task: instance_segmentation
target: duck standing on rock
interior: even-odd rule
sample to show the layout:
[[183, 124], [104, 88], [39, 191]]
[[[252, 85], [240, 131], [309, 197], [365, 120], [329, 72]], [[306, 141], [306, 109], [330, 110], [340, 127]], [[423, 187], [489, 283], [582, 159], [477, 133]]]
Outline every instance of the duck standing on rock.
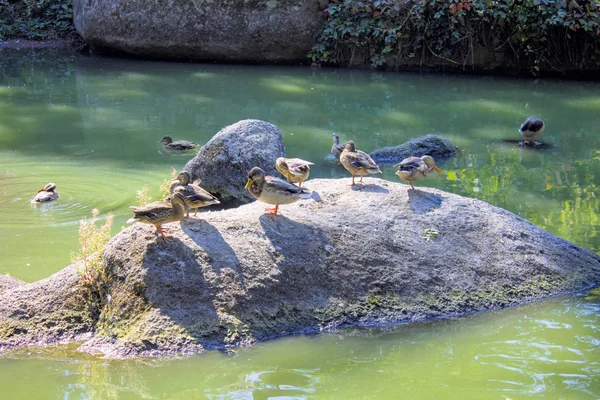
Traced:
[[168, 136], [164, 136], [158, 143], [164, 143], [163, 148], [167, 150], [188, 150], [196, 148], [198, 144], [188, 141], [183, 140], [173, 141], [172, 137]]
[[133, 217], [127, 221], [128, 223], [137, 222], [145, 223], [154, 225], [165, 242], [167, 237], [164, 234], [165, 229], [161, 225], [172, 222], [181, 221], [189, 210], [184, 196], [182, 193], [176, 192], [171, 197], [170, 202], [162, 201], [153, 202], [142, 206], [130, 206], [134, 213]]
[[377, 173], [383, 173], [380, 169], [368, 154], [360, 150], [356, 150], [354, 142], [350, 140], [346, 143], [345, 147], [340, 156], [340, 162], [352, 175], [352, 186], [356, 185], [354, 179], [356, 174], [360, 175], [360, 182], [363, 183], [363, 176], [365, 175]]
[[298, 158], [289, 158], [279, 157], [276, 161], [275, 167], [289, 182], [296, 183], [301, 186], [303, 181], [304, 181], [308, 178], [310, 171], [310, 166], [315, 164]]
[[221, 203], [217, 198], [201, 187], [199, 186], [200, 182], [199, 179], [193, 183], [190, 183], [191, 177], [187, 171], [183, 171], [178, 174], [176, 179], [171, 182], [169, 189], [169, 193], [172, 195], [176, 192], [182, 193], [184, 196], [188, 207], [186, 215], [186, 218], [189, 217], [189, 208], [194, 208], [194, 216], [197, 215], [198, 208], [219, 204]]
[[248, 180], [245, 186], [253, 197], [262, 202], [275, 205], [275, 207], [265, 209], [267, 215], [276, 216], [279, 205], [293, 203], [301, 199], [309, 199], [313, 194], [305, 188], [298, 187], [281, 179], [271, 176], [266, 176], [264, 171], [258, 167], [253, 167], [248, 174]]
[[31, 203], [38, 203], [50, 201], [58, 199], [60, 197], [56, 191], [56, 184], [51, 182], [46, 184], [43, 188], [39, 190], [35, 196], [31, 201]]
[[433, 170], [439, 173], [442, 171], [435, 165], [435, 159], [427, 154], [421, 157], [409, 157], [394, 166], [399, 168], [396, 174], [403, 180], [409, 182], [412, 189], [415, 189], [412, 182], [425, 177]]
[[524, 139], [523, 143], [535, 145], [536, 143], [535, 139], [537, 135], [543, 133], [545, 127], [545, 123], [541, 119], [536, 117], [530, 116], [524, 121], [519, 130], [519, 132], [523, 135]]

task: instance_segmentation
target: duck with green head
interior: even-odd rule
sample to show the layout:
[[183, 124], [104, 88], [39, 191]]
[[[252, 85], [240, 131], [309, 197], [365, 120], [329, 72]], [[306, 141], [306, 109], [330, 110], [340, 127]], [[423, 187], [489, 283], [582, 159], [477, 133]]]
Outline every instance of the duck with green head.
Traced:
[[305, 188], [299, 187], [278, 178], [271, 176], [267, 176], [263, 170], [258, 167], [253, 167], [248, 174], [248, 179], [245, 188], [249, 190], [250, 194], [258, 200], [265, 203], [275, 205], [275, 207], [266, 209], [266, 215], [277, 215], [279, 205], [290, 204], [302, 199], [309, 199], [313, 194]]

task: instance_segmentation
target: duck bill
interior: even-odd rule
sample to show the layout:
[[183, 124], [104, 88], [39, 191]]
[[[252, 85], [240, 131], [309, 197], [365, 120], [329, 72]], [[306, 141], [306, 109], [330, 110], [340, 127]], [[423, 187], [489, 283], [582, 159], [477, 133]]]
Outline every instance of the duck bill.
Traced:
[[245, 189], [247, 189], [251, 186], [252, 182], [251, 178], [250, 180], [249, 178], [245, 186]]
[[433, 166], [433, 168], [437, 173], [441, 173], [442, 172], [437, 166]]

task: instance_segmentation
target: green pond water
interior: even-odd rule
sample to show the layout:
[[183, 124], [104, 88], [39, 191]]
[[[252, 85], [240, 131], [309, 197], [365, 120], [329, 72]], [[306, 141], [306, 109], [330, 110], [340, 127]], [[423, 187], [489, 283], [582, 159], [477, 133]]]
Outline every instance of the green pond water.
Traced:
[[[78, 222], [99, 208], [101, 217], [113, 213], [116, 233], [131, 215], [127, 206], [136, 204], [136, 191], [145, 187], [158, 200], [160, 184], [194, 155], [166, 153], [156, 142], [166, 134], [203, 144], [222, 127], [248, 117], [274, 122], [282, 131], [288, 155], [314, 161], [311, 177], [351, 179], [349, 174], [328, 157], [333, 131], [366, 151], [402, 143], [424, 133], [441, 133], [456, 143], [463, 152], [439, 164], [444, 173], [419, 182], [416, 186], [436, 187], [457, 194], [478, 198], [516, 213], [548, 231], [600, 253], [600, 189], [599, 83], [411, 74], [281, 67], [254, 67], [151, 62], [60, 55], [53, 52], [20, 52], [3, 50], [0, 55], [0, 272], [28, 281], [44, 278], [69, 264], [70, 253], [78, 251]], [[184, 359], [161, 361], [108, 361], [75, 353], [74, 347], [13, 352], [0, 357], [0, 399], [36, 398], [91, 399], [101, 398], [322, 399], [382, 398], [516, 399], [527, 398], [600, 399], [600, 298], [597, 290], [506, 310], [452, 320], [382, 328], [365, 328], [276, 340], [229, 354], [215, 352]], [[542, 150], [518, 146], [520, 123], [531, 114], [546, 121]], [[49, 181], [56, 182], [60, 200], [34, 206], [28, 201]], [[391, 165], [383, 166], [383, 178], [398, 182]]]

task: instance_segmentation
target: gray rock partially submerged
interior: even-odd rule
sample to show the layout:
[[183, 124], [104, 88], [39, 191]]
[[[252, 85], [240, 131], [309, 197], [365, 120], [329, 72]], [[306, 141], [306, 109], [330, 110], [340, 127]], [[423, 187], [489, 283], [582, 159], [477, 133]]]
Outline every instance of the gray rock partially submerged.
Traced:
[[392, 146], [386, 147], [372, 151], [370, 155], [378, 164], [395, 164], [410, 156], [420, 157], [424, 155], [430, 155], [436, 159], [453, 157], [458, 152], [458, 148], [449, 139], [437, 134], [427, 134], [410, 140], [398, 146]]
[[269, 175], [278, 175], [274, 165], [277, 158], [285, 155], [282, 134], [278, 127], [270, 123], [259, 120], [243, 120], [222, 129], [203, 146], [194, 158], [187, 163], [183, 170], [189, 171], [193, 180], [201, 179], [203, 187], [222, 201], [229, 201], [234, 200], [246, 202], [254, 199], [244, 187], [248, 177], [248, 171], [255, 166], [259, 166]]
[[[80, 318], [62, 332], [68, 340], [93, 329], [95, 337], [81, 345], [81, 351], [105, 354], [110, 357], [153, 356], [195, 353], [207, 349], [243, 345], [273, 337], [355, 324], [371, 324], [423, 320], [506, 306], [587, 287], [600, 281], [600, 256], [550, 234], [514, 214], [480, 201], [431, 189], [407, 190], [407, 185], [366, 177], [364, 186], [348, 187], [349, 179], [306, 181], [306, 186], [317, 192], [319, 201], [307, 200], [280, 207], [282, 215], [270, 217], [263, 215], [264, 203], [255, 203], [223, 211], [202, 213], [202, 217], [167, 225], [172, 236], [165, 243], [157, 237], [154, 227], [138, 224], [119, 233], [105, 249], [102, 294], [98, 300], [91, 299], [84, 310], [99, 310], [93, 327]], [[55, 300], [73, 288], [72, 266], [46, 280], [0, 293], [0, 349], [45, 341], [40, 329], [29, 332], [17, 310], [36, 310], [32, 315], [44, 322], [78, 305]], [[43, 290], [55, 296], [47, 300], [37, 296]], [[19, 322], [21, 330], [6, 330]], [[17, 304], [12, 299], [19, 293]]]

